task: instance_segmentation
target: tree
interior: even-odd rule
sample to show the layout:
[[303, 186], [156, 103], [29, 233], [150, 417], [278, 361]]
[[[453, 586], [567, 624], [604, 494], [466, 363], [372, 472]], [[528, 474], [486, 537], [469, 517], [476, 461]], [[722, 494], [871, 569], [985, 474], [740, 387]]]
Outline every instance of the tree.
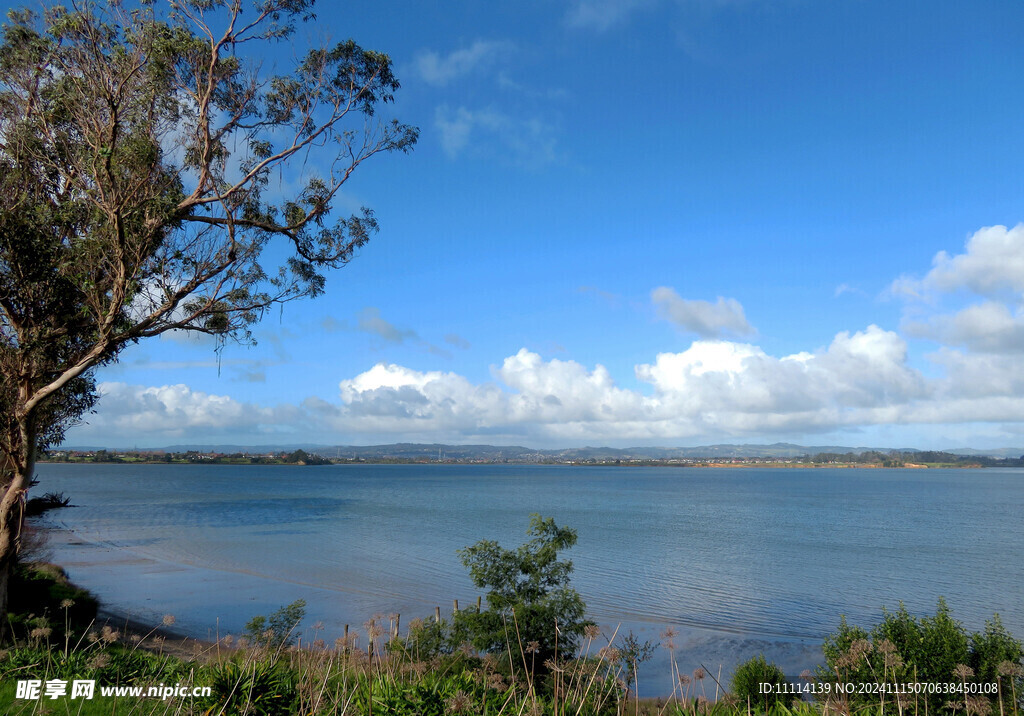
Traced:
[[496, 541], [482, 540], [459, 552], [462, 563], [468, 568], [475, 587], [488, 589], [486, 610], [459, 612], [458, 617], [467, 628], [477, 649], [505, 654], [511, 652], [514, 659], [524, 658], [529, 671], [544, 671], [546, 662], [558, 654], [567, 655], [575, 654], [579, 639], [589, 622], [585, 620], [585, 603], [570, 583], [572, 561], [558, 561], [558, 553], [575, 545], [577, 538], [576, 530], [557, 526], [552, 518], [543, 519], [539, 514], [532, 514], [528, 534], [534, 538], [514, 550], [503, 549]]
[[370, 210], [340, 220], [332, 217], [332, 199], [360, 164], [378, 153], [410, 150], [418, 137], [416, 128], [377, 119], [376, 111], [391, 101], [399, 86], [387, 55], [363, 49], [351, 41], [312, 49], [281, 74], [268, 75], [252, 57], [291, 35], [297, 23], [312, 19], [312, 0], [259, 0], [244, 12], [240, 0], [176, 0], [163, 15], [148, 1], [129, 10], [119, 2], [9, 13], [0, 45], [0, 363], [2, 367], [0, 445], [0, 619], [6, 610], [8, 574], [18, 549], [23, 506], [38, 448], [51, 443], [95, 401], [91, 370], [116, 358], [127, 345], [173, 330], [197, 331], [223, 339], [252, 340], [248, 330], [270, 306], [323, 292], [324, 270], [344, 266], [378, 228]]

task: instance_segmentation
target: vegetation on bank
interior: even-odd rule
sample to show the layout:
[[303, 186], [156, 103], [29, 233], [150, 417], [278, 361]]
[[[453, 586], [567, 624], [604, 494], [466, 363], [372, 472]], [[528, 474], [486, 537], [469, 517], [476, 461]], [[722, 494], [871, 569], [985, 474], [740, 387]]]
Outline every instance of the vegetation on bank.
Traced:
[[239, 453], [223, 454], [213, 454], [191, 451], [175, 453], [169, 452], [145, 452], [108, 450], [103, 449], [95, 451], [51, 451], [41, 458], [41, 462], [123, 464], [179, 464], [234, 465], [328, 465], [335, 462], [320, 455], [300, 449], [290, 452], [271, 453], [256, 455]]
[[727, 466], [794, 467], [947, 468], [1024, 467], [1024, 456], [1017, 458], [1004, 458], [984, 456], [967, 456], [935, 451], [873, 451], [838, 453], [822, 453], [792, 457], [767, 457], [761, 456], [739, 457], [635, 458], [568, 457], [536, 456], [531, 458], [431, 457], [389, 456], [385, 455], [330, 457], [300, 449], [290, 452], [270, 452], [262, 454], [189, 451], [179, 452], [100, 449], [93, 451], [52, 450], [40, 458], [44, 462], [83, 463], [260, 465], [279, 464], [312, 465], [345, 464], [520, 464], [653, 467], [716, 467]]
[[[1019, 716], [1024, 710], [1020, 644], [993, 620], [982, 633], [967, 635], [941, 602], [935, 615], [917, 619], [901, 608], [869, 631], [843, 623], [825, 642], [826, 664], [793, 680], [760, 655], [736, 667], [731, 682], [721, 683], [700, 668], [695, 673], [679, 673], [672, 630], [666, 631], [660, 647], [668, 651], [675, 678], [673, 692], [657, 699], [635, 699], [630, 687], [634, 672], [655, 648], [615, 634], [606, 634], [592, 625], [583, 627], [575, 652], [553, 649], [540, 669], [537, 645], [515, 636], [515, 618], [501, 650], [479, 650], [463, 640], [464, 621], [415, 621], [398, 637], [391, 619], [377, 615], [363, 629], [331, 641], [319, 624], [300, 632], [303, 608], [298, 602], [250, 623], [246, 635], [198, 646], [190, 659], [168, 654], [162, 634], [124, 633], [95, 621], [95, 601], [69, 585], [59, 570], [41, 564], [19, 567], [19, 578], [33, 583], [32, 613], [22, 612], [12, 624], [15, 640], [0, 653], [0, 706], [9, 714], [63, 713], [88, 714], [247, 714], [269, 716], [340, 714], [418, 716], [453, 714], [573, 714], [601, 716], [636, 714], [679, 716], [801, 716], [854, 715]], [[92, 699], [17, 699], [17, 680], [52, 681], [94, 680], [98, 686], [183, 686], [191, 693], [166, 699], [95, 695]], [[915, 694], [913, 684], [946, 683], [969, 693]], [[210, 687], [208, 695], [191, 695], [193, 687]], [[850, 693], [837, 693], [839, 684], [854, 686]], [[558, 631], [548, 630], [553, 645]]]

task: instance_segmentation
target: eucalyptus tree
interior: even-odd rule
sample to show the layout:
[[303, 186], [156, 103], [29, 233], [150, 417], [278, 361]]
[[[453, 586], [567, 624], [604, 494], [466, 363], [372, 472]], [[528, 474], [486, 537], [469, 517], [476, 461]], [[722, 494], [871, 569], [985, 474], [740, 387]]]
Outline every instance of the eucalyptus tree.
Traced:
[[288, 41], [298, 24], [312, 20], [312, 0], [262, 0], [243, 8], [240, 0], [177, 0], [169, 5], [109, 3], [10, 12], [0, 43], [0, 408], [0, 614], [6, 611], [8, 575], [19, 544], [22, 511], [38, 448], [51, 442], [95, 401], [91, 372], [132, 343], [178, 329], [244, 340], [269, 306], [323, 292], [325, 270], [345, 265], [378, 228], [369, 209], [343, 219], [334, 215], [331, 202], [359, 165], [379, 153], [409, 151], [417, 140], [417, 129], [379, 116], [399, 88], [389, 57], [349, 42], [313, 48], [298, 57]]

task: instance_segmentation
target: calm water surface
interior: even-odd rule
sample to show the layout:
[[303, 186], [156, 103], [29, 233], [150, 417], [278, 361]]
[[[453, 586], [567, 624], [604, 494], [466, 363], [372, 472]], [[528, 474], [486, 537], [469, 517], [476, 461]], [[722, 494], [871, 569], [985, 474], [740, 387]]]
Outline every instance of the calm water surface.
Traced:
[[[360, 625], [375, 613], [399, 612], [403, 622], [478, 596], [455, 552], [485, 537], [513, 547], [524, 541], [530, 512], [539, 512], [577, 530], [574, 582], [595, 621], [657, 641], [663, 627], [675, 625], [682, 668], [730, 666], [762, 651], [785, 667], [792, 678], [820, 660], [819, 642], [837, 625], [840, 613], [865, 627], [878, 621], [882, 605], [894, 609], [902, 599], [912, 612], [930, 612], [941, 595], [968, 628], [977, 629], [996, 611], [1014, 634], [1024, 636], [1024, 541], [1019, 522], [1024, 510], [1024, 470], [927, 470], [592, 468], [561, 466], [378, 465], [314, 467], [42, 464], [36, 492], [64, 491], [77, 507], [49, 513], [52, 559], [66, 566], [72, 579], [95, 591], [110, 609], [156, 622], [166, 613], [176, 614], [178, 626], [197, 635], [239, 633], [247, 619], [302, 597], [308, 601], [309, 622], [323, 620], [330, 638], [346, 624]], [[664, 651], [641, 671], [641, 690], [650, 693], [671, 691]]]

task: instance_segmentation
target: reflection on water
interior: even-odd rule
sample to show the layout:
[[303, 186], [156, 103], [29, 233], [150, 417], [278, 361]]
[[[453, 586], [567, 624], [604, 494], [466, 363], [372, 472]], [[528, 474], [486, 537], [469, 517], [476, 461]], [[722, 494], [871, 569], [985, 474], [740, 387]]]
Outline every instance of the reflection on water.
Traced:
[[[302, 597], [309, 603], [309, 616], [334, 628], [359, 625], [379, 611], [422, 617], [455, 598], [474, 602], [477, 595], [455, 551], [485, 537], [509, 546], [523, 542], [529, 514], [536, 511], [578, 530], [574, 581], [593, 619], [613, 630], [618, 623], [654, 641], [666, 625], [684, 628], [676, 641], [686, 669], [705, 663], [712, 671], [763, 651], [794, 675], [816, 663], [820, 641], [844, 613], [851, 622], [868, 625], [902, 599], [913, 612], [930, 612], [941, 594], [968, 628], [976, 629], [996, 611], [1011, 631], [1024, 635], [1024, 539], [1018, 525], [1024, 506], [1024, 470], [923, 470], [596, 468], [552, 466], [210, 466], [42, 464], [37, 471], [42, 491], [65, 491], [77, 507], [49, 513], [49, 523], [71, 531], [54, 535], [54, 559], [113, 608], [151, 619], [174, 612], [179, 626], [202, 635], [210, 628], [236, 633], [250, 617]], [[667, 655], [652, 661], [647, 689], [653, 694], [667, 682]]]

